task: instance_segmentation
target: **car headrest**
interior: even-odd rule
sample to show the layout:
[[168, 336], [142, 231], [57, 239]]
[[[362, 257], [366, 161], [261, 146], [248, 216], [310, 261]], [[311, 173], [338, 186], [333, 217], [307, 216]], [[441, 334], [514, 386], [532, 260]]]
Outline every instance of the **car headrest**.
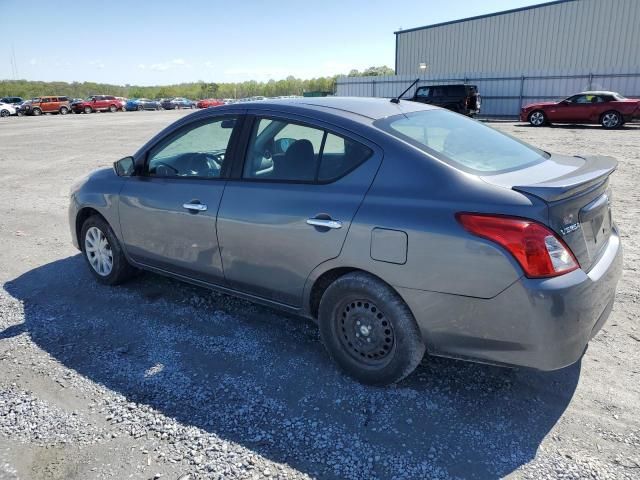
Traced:
[[314, 180], [316, 166], [314, 150], [311, 142], [306, 139], [297, 140], [288, 148], [283, 156], [278, 157], [274, 157], [274, 177], [287, 180]]

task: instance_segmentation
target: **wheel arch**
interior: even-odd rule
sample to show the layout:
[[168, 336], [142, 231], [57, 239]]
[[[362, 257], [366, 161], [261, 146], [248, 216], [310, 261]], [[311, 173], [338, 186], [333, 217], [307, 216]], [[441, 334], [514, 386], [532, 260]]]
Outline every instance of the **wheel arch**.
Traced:
[[82, 227], [85, 221], [89, 218], [93, 216], [98, 216], [111, 226], [109, 222], [99, 211], [92, 207], [87, 206], [82, 208], [77, 212], [75, 222], [75, 229], [76, 237], [78, 240], [78, 244], [81, 250], [83, 250], [83, 243], [81, 240], [81, 233]]
[[371, 276], [382, 282], [395, 292], [398, 296], [404, 300], [403, 296], [391, 285], [382, 278], [374, 273], [358, 267], [340, 266], [339, 267], [329, 268], [317, 276], [309, 288], [305, 303], [305, 309], [307, 314], [313, 319], [317, 321], [320, 302], [325, 292], [329, 286], [339, 278], [350, 273], [363, 273]]

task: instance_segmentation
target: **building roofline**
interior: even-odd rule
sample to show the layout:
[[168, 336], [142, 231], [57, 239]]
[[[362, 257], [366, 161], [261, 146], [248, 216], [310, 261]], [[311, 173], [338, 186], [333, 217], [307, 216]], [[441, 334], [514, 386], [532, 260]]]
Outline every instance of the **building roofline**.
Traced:
[[450, 21], [402, 30], [394, 31], [395, 35], [407, 33], [420, 30], [428, 29], [459, 23], [476, 20], [513, 13], [545, 7], [565, 3], [578, 1], [576, 0], [555, 0], [549, 2], [533, 5], [487, 14]]

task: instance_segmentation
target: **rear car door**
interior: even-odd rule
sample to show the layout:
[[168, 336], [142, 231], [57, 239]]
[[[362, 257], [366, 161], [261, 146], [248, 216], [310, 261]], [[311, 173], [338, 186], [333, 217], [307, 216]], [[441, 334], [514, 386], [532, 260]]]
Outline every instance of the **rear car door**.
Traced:
[[191, 122], [166, 137], [146, 152], [143, 170], [139, 175], [128, 178], [120, 194], [119, 211], [122, 235], [127, 253], [135, 262], [180, 275], [210, 283], [219, 284], [224, 282], [216, 229], [216, 215], [226, 182], [227, 172], [234, 154], [237, 133], [243, 117], [236, 114], [227, 114]]
[[382, 159], [382, 151], [371, 143], [339, 128], [302, 117], [275, 113], [261, 116], [255, 115], [245, 127], [249, 139], [243, 166], [228, 183], [219, 210], [217, 226], [226, 281], [229, 287], [291, 306], [300, 306], [305, 281], [316, 266], [339, 255], [352, 220], [372, 181]]

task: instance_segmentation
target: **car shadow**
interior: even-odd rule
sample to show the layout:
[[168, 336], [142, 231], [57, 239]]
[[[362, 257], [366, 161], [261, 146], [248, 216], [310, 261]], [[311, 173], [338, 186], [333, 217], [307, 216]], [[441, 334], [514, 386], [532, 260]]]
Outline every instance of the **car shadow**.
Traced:
[[38, 267], [4, 284], [4, 290], [23, 304], [24, 322], [0, 330], [0, 341], [24, 334], [63, 365], [125, 397], [127, 401], [147, 405], [185, 425], [194, 426], [317, 478], [495, 478], [507, 475], [533, 459], [540, 444], [565, 411], [573, 395], [580, 376], [580, 364], [550, 373], [507, 369], [429, 357], [408, 379], [395, 387], [377, 388], [360, 385], [339, 372], [324, 351], [314, 323], [148, 273], [118, 287], [104, 287], [93, 280], [80, 254]]

